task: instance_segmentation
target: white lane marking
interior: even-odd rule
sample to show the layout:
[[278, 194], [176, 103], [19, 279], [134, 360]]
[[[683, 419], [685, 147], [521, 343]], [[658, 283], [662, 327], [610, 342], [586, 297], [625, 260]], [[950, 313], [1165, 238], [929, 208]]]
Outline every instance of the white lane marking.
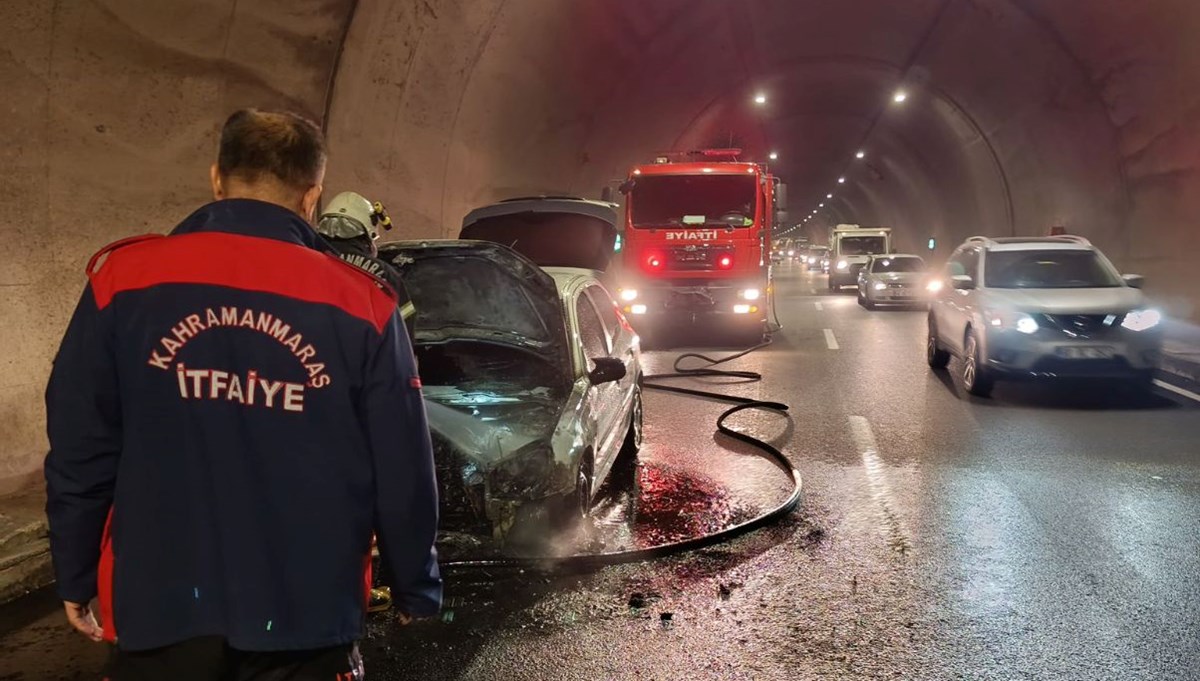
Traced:
[[892, 508], [892, 496], [886, 473], [886, 466], [878, 456], [878, 449], [872, 429], [867, 419], [861, 416], [852, 415], [848, 417], [851, 434], [862, 458], [872, 496], [879, 505], [886, 526], [889, 544], [893, 550], [903, 554], [908, 552], [911, 548], [904, 525]]
[[822, 303], [818, 302], [814, 303], [816, 311], [823, 311], [823, 307]]
[[827, 328], [823, 330], [828, 349], [833, 350], [838, 350], [839, 346], [832, 330]]
[[1200, 402], [1200, 394], [1190, 391], [1160, 380], [1154, 378], [1153, 382], [1155, 385], [1172, 392], [1195, 401]]

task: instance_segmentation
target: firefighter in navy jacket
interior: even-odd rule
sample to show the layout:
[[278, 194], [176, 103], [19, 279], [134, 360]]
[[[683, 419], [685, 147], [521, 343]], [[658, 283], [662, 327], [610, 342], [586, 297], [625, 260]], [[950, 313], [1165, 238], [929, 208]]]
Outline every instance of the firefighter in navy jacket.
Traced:
[[[227, 120], [212, 175], [215, 200], [186, 218], [169, 236], [121, 241], [99, 253], [88, 266], [89, 282], [65, 334], [46, 392], [51, 447], [45, 466], [52, 551], [59, 591], [73, 624], [90, 636], [119, 641], [118, 670], [121, 653], [203, 643], [220, 654], [330, 649], [343, 658], [362, 634], [372, 535], [376, 533], [396, 609], [407, 616], [430, 616], [440, 608], [441, 586], [433, 545], [438, 515], [432, 454], [412, 349], [394, 298], [371, 277], [329, 254], [309, 223], [320, 191], [325, 155], [320, 131], [297, 116], [244, 110]], [[98, 595], [102, 623], [93, 629], [86, 604]]]

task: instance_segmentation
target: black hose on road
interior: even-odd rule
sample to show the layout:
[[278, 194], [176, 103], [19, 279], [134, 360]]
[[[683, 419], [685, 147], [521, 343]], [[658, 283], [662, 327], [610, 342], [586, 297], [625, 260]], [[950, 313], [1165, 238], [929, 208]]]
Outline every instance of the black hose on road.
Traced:
[[[740, 358], [769, 345], [768, 341], [732, 355], [718, 359], [695, 353], [685, 353], [676, 358], [673, 372], [644, 376], [643, 389], [658, 390], [730, 403], [735, 405], [722, 413], [716, 422], [719, 433], [753, 446], [788, 475], [793, 485], [792, 492], [784, 502], [752, 519], [706, 535], [650, 547], [615, 552], [557, 557], [501, 557], [484, 559], [448, 561], [441, 564], [444, 569], [490, 569], [519, 568], [535, 570], [567, 570], [578, 571], [659, 558], [712, 546], [778, 522], [787, 516], [799, 505], [802, 495], [802, 483], [800, 473], [779, 449], [764, 440], [732, 429], [724, 424], [727, 419], [744, 410], [759, 409], [787, 413], [789, 406], [779, 402], [757, 400], [710, 391], [651, 382], [677, 378], [711, 377], [742, 378], [749, 382], [759, 381], [763, 376], [757, 372], [713, 368]], [[682, 368], [682, 363], [690, 358], [706, 362], [702, 367]]]

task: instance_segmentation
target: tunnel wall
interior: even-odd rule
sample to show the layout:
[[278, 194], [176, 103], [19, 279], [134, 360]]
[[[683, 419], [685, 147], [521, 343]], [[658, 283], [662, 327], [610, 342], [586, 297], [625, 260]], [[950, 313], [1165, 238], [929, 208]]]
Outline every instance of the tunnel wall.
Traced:
[[207, 172], [213, 160], [220, 123], [231, 110], [244, 106], [283, 107], [321, 118], [334, 63], [351, 5], [349, 0], [314, 0], [238, 3], [233, 0], [150, 2], [107, 0], [72, 2], [36, 1], [4, 2], [5, 35], [0, 54], [0, 77], [6, 100], [0, 139], [0, 239], [6, 246], [0, 253], [0, 383], [0, 494], [38, 473], [46, 449], [43, 392], [51, 363], [66, 322], [85, 284], [84, 266], [89, 256], [105, 244], [132, 234], [167, 231], [210, 196]]

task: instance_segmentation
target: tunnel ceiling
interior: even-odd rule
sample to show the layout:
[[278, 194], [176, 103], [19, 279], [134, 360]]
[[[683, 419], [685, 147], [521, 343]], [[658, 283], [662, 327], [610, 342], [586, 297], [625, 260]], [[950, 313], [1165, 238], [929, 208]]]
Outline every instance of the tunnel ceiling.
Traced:
[[[916, 248], [932, 236], [948, 246], [969, 234], [1034, 234], [1059, 225], [1091, 237], [1125, 263], [1153, 258], [1166, 235], [1130, 239], [1128, 227], [1158, 213], [1195, 207], [1180, 191], [1192, 178], [1197, 141], [1181, 131], [1194, 122], [1197, 49], [1183, 41], [1179, 27], [1200, 25], [1200, 2], [1127, 3], [1120, 0], [934, 0], [821, 2], [790, 0], [612, 0], [564, 3], [545, 0], [483, 0], [467, 5], [431, 1], [408, 11], [387, 0], [359, 0], [337, 77], [330, 120], [333, 147], [365, 161], [334, 173], [334, 181], [414, 195], [403, 202], [412, 230], [452, 232], [460, 215], [481, 202], [517, 194], [564, 191], [593, 196], [636, 163], [664, 150], [734, 145], [756, 160], [778, 150], [774, 170], [789, 182], [793, 224], [824, 200], [826, 208], [807, 230], [816, 238], [833, 222], [894, 225], [904, 248]], [[362, 136], [364, 117], [386, 128], [384, 145]], [[1140, 205], [1137, 190], [1143, 185], [1171, 207]], [[384, 35], [402, 35], [408, 58], [398, 58]], [[383, 105], [387, 117], [364, 115], [364, 108]], [[901, 106], [890, 101], [900, 87], [909, 95]], [[768, 95], [765, 106], [753, 104], [757, 91]]]

